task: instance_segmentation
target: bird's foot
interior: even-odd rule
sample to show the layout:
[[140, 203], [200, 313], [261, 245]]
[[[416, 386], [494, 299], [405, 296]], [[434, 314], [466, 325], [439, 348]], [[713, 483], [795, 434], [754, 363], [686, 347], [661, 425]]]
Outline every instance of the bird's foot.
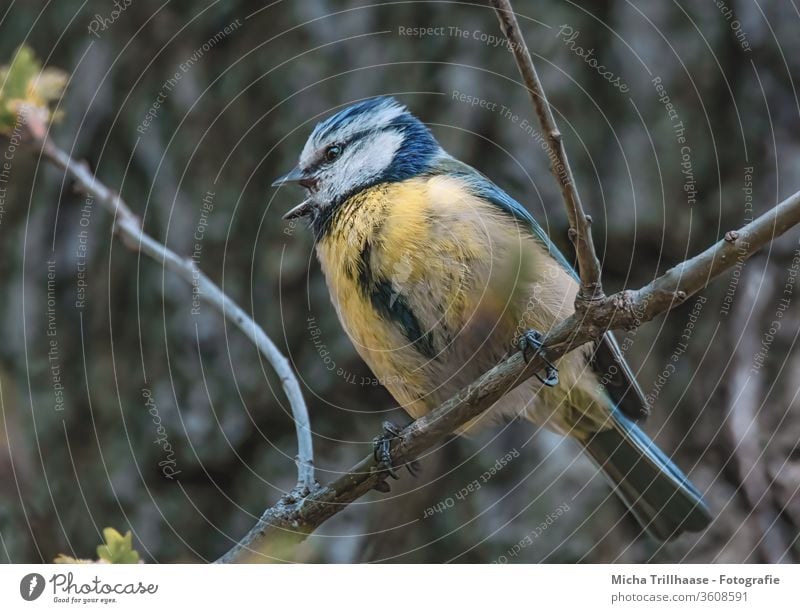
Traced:
[[533, 373], [543, 385], [550, 387], [557, 386], [559, 381], [557, 368], [544, 356], [543, 352], [544, 344], [542, 334], [536, 330], [530, 329], [523, 333], [520, 338], [518, 344], [519, 351], [522, 351], [524, 359], [528, 363], [537, 356], [541, 357], [545, 363], [545, 374], [544, 378], [537, 373]]
[[375, 438], [373, 442], [373, 455], [379, 467], [395, 480], [399, 478], [394, 469], [391, 454], [391, 441], [399, 437], [402, 428], [390, 421], [384, 421], [382, 426], [383, 428], [383, 434]]
[[[391, 455], [391, 445], [392, 441], [400, 436], [403, 429], [390, 421], [383, 421], [383, 434], [375, 438], [373, 442], [373, 454], [378, 466], [379, 470], [384, 471], [395, 480], [399, 479]], [[420, 464], [415, 460], [410, 461], [404, 465], [412, 476], [416, 477], [420, 471]], [[390, 492], [390, 485], [384, 480], [380, 480], [375, 487], [378, 491], [385, 492]]]

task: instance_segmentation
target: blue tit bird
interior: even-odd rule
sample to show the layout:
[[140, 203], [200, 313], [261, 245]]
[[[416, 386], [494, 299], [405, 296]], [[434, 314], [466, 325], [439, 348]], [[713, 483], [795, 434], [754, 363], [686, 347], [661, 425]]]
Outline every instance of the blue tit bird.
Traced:
[[[528, 330], [545, 332], [573, 312], [578, 285], [575, 272], [528, 211], [481, 173], [445, 152], [427, 127], [392, 97], [378, 97], [350, 105], [317, 125], [304, 145], [297, 167], [273, 185], [300, 184], [308, 197], [284, 218], [306, 218], [315, 236], [316, 251], [338, 318], [361, 357], [410, 416], [418, 419], [505, 358], [515, 339], [528, 338]], [[635, 423], [648, 412], [646, 401], [612, 334], [606, 333], [600, 342], [588, 344], [562, 357], [556, 364], [558, 378], [530, 378], [462, 429], [465, 433], [493, 421], [522, 417], [577, 441], [610, 480], [620, 497], [651, 536], [668, 541], [687, 531], [702, 531], [712, 519], [699, 491]]]

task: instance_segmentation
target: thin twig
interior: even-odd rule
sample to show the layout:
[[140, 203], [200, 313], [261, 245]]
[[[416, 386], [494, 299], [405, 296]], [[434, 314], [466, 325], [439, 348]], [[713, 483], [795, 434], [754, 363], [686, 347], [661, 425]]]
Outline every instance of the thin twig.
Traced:
[[575, 247], [581, 284], [579, 292], [576, 297], [575, 307], [578, 312], [582, 312], [604, 298], [601, 280], [601, 268], [593, 243], [591, 232], [591, 219], [583, 209], [574, 178], [569, 164], [561, 133], [558, 129], [553, 114], [512, 7], [509, 0], [491, 0], [502, 29], [512, 50], [521, 76], [526, 86], [548, 146], [551, 157], [551, 171], [559, 184], [566, 209], [570, 227], [569, 236]]
[[[573, 315], [556, 325], [548, 334], [548, 347], [544, 355], [539, 355], [526, 364], [521, 353], [516, 353], [486, 373], [436, 409], [407, 426], [393, 443], [391, 455], [398, 466], [410, 461], [486, 410], [500, 398], [544, 367], [544, 358], [554, 361], [570, 351], [590, 341], [597, 340], [609, 329], [633, 329], [678, 305], [705, 287], [714, 278], [745, 259], [800, 222], [800, 191], [737, 231], [727, 232], [726, 237], [696, 256], [678, 265], [639, 290], [625, 290], [604, 299], [583, 317]], [[221, 563], [244, 562], [284, 557], [291, 546], [301, 541], [323, 523], [369, 491], [386, 476], [378, 468], [373, 456], [369, 455], [342, 476], [303, 499], [285, 498], [276, 506], [267, 510], [253, 529], [217, 562]]]
[[270, 363], [278, 376], [289, 401], [295, 425], [298, 442], [298, 488], [305, 493], [313, 491], [316, 487], [314, 472], [313, 447], [308, 411], [298, 382], [288, 361], [259, 325], [199, 269], [193, 259], [180, 256], [144, 232], [139, 219], [119, 195], [97, 180], [85, 163], [78, 163], [50, 140], [41, 138], [34, 141], [40, 147], [44, 157], [58, 167], [64, 170], [76, 183], [76, 189], [91, 196], [115, 217], [115, 229], [126, 246], [132, 250], [146, 254], [196, 287], [200, 298], [215, 308], [245, 334]]

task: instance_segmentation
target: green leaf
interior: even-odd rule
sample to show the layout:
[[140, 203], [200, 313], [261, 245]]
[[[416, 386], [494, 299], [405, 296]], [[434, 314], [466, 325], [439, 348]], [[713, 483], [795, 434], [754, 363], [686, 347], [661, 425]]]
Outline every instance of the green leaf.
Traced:
[[106, 543], [97, 547], [97, 554], [100, 559], [113, 564], [131, 564], [138, 563], [140, 560], [138, 552], [132, 548], [132, 534], [130, 530], [123, 536], [118, 531], [110, 527], [106, 527], [103, 532]]
[[9, 65], [0, 66], [0, 133], [11, 133], [17, 122], [17, 116], [22, 105], [26, 105], [36, 116], [46, 121], [51, 121], [55, 118], [49, 109], [50, 102], [59, 98], [67, 80], [67, 75], [62, 71], [50, 68], [44, 70], [31, 48], [23, 45], [16, 51]]
[[41, 71], [41, 66], [37, 60], [32, 50], [26, 46], [21, 46], [13, 58], [10, 65], [0, 68], [0, 96], [4, 99], [15, 99], [26, 98], [28, 83], [38, 75]]

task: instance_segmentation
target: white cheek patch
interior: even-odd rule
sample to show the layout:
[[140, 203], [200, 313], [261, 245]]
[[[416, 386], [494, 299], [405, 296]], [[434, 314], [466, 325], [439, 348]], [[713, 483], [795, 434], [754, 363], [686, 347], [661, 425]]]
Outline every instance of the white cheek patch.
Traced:
[[345, 148], [345, 155], [333, 166], [332, 171], [328, 176], [330, 183], [329, 194], [332, 199], [349, 192], [365, 184], [379, 176], [389, 167], [404, 138], [400, 132], [393, 130], [381, 132], [369, 137], [357, 147], [349, 151]]

